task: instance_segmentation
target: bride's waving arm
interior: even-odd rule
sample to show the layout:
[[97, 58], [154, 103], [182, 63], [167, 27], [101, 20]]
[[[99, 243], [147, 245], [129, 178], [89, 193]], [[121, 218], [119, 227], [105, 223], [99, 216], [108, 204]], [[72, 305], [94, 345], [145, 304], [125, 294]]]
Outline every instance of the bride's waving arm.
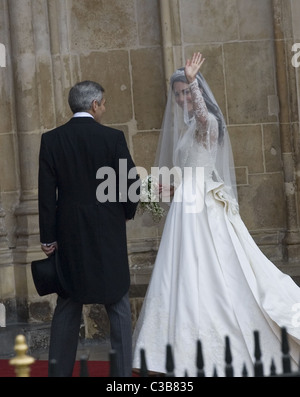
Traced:
[[199, 125], [201, 131], [206, 132], [208, 128], [209, 120], [208, 112], [207, 107], [196, 79], [190, 84], [191, 95], [193, 104], [193, 107], [194, 113], [198, 127]]
[[186, 61], [185, 70], [185, 75], [189, 85], [193, 107], [193, 110], [196, 121], [197, 127], [197, 140], [202, 143], [205, 143], [206, 148], [210, 147], [211, 149], [212, 144], [216, 143], [218, 136], [218, 128], [211, 128], [211, 119], [209, 115], [208, 109], [204, 98], [202, 89], [199, 86], [198, 81], [196, 77], [202, 65], [205, 60], [202, 56], [202, 54], [198, 52], [199, 53], [194, 53], [192, 59]]
[[185, 75], [187, 80], [190, 85], [191, 94], [194, 112], [197, 123], [201, 125], [201, 130], [206, 130], [208, 125], [208, 111], [203, 97], [197, 81], [196, 76], [205, 60], [202, 56], [202, 54], [198, 52], [199, 53], [194, 53], [192, 59], [187, 59], [185, 67]]

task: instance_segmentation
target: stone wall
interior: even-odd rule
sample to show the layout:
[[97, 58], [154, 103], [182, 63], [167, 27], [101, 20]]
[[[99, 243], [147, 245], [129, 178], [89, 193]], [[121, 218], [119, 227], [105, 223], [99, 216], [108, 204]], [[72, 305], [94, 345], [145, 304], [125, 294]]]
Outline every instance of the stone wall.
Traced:
[[[0, 128], [0, 301], [5, 303], [8, 322], [50, 322], [55, 300], [54, 296], [43, 298], [37, 296], [30, 274], [30, 261], [43, 257], [39, 244], [37, 197], [38, 152], [41, 134], [68, 120], [71, 114], [67, 104], [68, 90], [79, 80], [89, 79], [98, 81], [106, 88], [107, 110], [103, 122], [123, 130], [135, 162], [149, 171], [153, 163], [166, 97], [166, 82], [175, 68], [182, 66], [186, 57], [199, 50], [205, 55], [206, 61], [202, 69], [225, 115], [232, 141], [236, 168], [241, 215], [254, 238], [268, 257], [295, 278], [300, 275], [299, 252], [298, 182], [299, 174], [299, 72], [291, 63], [291, 45], [300, 40], [299, 24], [300, 2], [295, 0], [22, 0], [0, 0], [0, 41], [6, 48], [6, 67], [0, 68], [1, 89], [0, 104], [1, 119]], [[147, 215], [139, 216], [128, 224], [128, 246], [132, 278], [131, 292], [134, 323], [150, 276], [164, 222], [156, 226]], [[105, 333], [95, 319], [102, 309], [96, 306], [86, 307], [84, 312], [85, 336], [92, 337]]]

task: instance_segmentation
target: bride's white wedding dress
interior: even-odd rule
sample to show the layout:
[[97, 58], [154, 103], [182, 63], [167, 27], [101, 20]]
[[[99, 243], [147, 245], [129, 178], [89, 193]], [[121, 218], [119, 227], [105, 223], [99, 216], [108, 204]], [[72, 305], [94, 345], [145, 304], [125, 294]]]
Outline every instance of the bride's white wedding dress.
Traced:
[[[265, 373], [270, 374], [270, 360], [274, 359], [278, 373], [281, 372], [281, 326], [285, 326], [289, 334], [290, 352], [295, 364], [298, 364], [300, 351], [300, 316], [296, 314], [300, 309], [300, 289], [289, 276], [282, 273], [260, 250], [250, 235], [240, 216], [237, 202], [231, 196], [222, 182], [215, 177], [215, 157], [217, 149], [212, 146], [209, 151], [195, 136], [192, 144], [186, 144], [183, 136], [178, 153], [181, 167], [204, 167], [204, 190], [203, 179], [198, 178], [196, 182], [197, 195], [189, 186], [196, 178], [183, 178], [183, 182], [176, 190], [166, 221], [151, 279], [140, 315], [133, 336], [133, 368], [140, 368], [140, 349], [145, 348], [147, 366], [150, 371], [166, 372], [166, 344], [172, 344], [176, 376], [196, 376], [196, 352], [197, 340], [201, 340], [206, 376], [212, 376], [215, 366], [219, 376], [224, 376], [225, 336], [229, 336], [235, 376], [241, 376], [243, 364], [246, 364], [249, 376], [253, 376], [254, 348], [254, 329], [259, 331], [261, 347]], [[211, 136], [217, 128], [217, 120], [209, 113]]]

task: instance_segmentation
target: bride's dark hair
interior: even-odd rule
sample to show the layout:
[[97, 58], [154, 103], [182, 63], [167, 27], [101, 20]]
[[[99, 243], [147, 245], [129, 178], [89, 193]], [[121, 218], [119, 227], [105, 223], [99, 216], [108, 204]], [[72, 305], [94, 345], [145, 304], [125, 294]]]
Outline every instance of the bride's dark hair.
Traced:
[[[202, 94], [206, 104], [208, 111], [213, 114], [216, 118], [218, 123], [219, 129], [218, 140], [219, 144], [222, 144], [224, 135], [224, 131], [225, 125], [223, 116], [219, 107], [214, 103], [213, 103], [202, 84], [201, 85], [202, 76], [199, 72], [197, 75], [197, 80], [199, 88], [202, 89]], [[174, 82], [179, 81], [188, 84], [188, 82], [185, 76], [185, 74], [181, 75], [172, 75], [170, 83], [173, 89]], [[184, 73], [184, 67], [178, 69], [179, 71], [183, 71]]]

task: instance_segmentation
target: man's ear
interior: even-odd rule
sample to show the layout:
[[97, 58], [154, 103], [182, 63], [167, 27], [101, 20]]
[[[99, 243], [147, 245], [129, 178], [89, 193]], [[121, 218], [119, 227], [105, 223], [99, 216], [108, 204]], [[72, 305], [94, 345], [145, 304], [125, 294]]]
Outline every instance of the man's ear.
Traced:
[[93, 113], [97, 110], [98, 104], [99, 103], [95, 100], [93, 100], [92, 104], [91, 109]]

